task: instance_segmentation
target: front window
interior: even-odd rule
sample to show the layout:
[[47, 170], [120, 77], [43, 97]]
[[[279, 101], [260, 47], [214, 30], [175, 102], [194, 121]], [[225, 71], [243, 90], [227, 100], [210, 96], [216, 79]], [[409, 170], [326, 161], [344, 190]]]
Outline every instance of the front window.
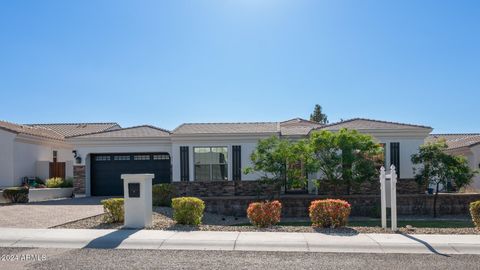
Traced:
[[227, 163], [228, 153], [228, 147], [194, 147], [195, 178], [196, 181], [209, 181], [228, 180], [228, 167]]

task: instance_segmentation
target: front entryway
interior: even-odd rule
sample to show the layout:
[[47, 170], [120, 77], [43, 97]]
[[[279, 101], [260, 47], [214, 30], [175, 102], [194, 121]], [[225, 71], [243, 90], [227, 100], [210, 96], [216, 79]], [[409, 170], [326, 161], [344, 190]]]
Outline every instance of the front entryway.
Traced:
[[91, 196], [123, 196], [123, 182], [121, 178], [121, 174], [128, 174], [149, 173], [154, 174], [153, 184], [164, 183], [171, 183], [171, 168], [170, 155], [167, 153], [124, 153], [120, 154], [93, 154], [90, 159], [91, 163]]

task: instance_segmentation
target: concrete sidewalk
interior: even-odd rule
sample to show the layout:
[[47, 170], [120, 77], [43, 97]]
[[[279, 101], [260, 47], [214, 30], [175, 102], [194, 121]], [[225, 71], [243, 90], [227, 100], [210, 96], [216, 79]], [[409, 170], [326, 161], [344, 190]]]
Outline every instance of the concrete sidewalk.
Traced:
[[267, 251], [335, 252], [384, 253], [413, 253], [436, 254], [480, 254], [480, 235], [419, 235], [385, 234], [331, 235], [317, 233], [244, 232], [176, 231], [144, 230], [122, 230], [62, 229], [34, 229], [0, 228], [0, 247], [60, 248], [100, 248], [123, 249], [156, 249], [195, 250], [216, 250]]

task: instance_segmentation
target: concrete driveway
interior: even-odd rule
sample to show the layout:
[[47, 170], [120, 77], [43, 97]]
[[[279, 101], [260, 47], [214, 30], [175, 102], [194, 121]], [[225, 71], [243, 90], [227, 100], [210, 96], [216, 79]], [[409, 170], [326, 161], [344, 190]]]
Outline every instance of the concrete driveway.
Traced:
[[0, 227], [21, 228], [48, 228], [69, 222], [93, 216], [98, 215], [103, 213], [103, 208], [100, 202], [105, 197], [87, 197], [85, 198], [66, 199], [24, 204], [4, 205], [0, 205]]

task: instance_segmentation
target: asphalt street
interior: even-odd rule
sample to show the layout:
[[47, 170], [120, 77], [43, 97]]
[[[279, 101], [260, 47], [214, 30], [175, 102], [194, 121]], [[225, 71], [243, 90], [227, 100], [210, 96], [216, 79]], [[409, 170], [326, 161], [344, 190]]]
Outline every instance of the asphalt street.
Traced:
[[413, 254], [376, 254], [354, 253], [320, 253], [298, 252], [253, 252], [231, 251], [187, 251], [165, 250], [123, 250], [101, 249], [38, 249], [16, 248], [0, 248], [0, 269], [117, 269], [216, 269], [463, 269], [480, 269], [480, 255], [451, 255], [447, 256], [439, 255]]

